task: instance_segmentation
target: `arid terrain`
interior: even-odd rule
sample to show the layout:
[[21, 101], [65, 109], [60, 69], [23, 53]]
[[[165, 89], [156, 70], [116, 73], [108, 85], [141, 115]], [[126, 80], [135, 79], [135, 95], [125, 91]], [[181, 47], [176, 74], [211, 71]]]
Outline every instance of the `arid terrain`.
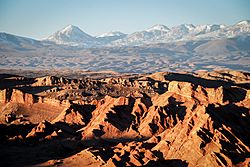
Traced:
[[22, 37], [7, 33], [0, 33], [0, 68], [11, 69], [16, 69], [35, 70], [58, 69], [61, 71], [67, 69], [91, 71], [111, 71], [133, 73], [152, 73], [162, 71], [169, 71], [176, 72], [185, 71], [194, 72], [198, 70], [205, 70], [209, 71], [216, 70], [227, 70], [250, 71], [250, 20], [242, 20], [232, 25], [214, 24], [192, 25], [194, 24], [182, 24], [169, 28], [165, 25], [157, 24], [149, 28], [129, 34], [124, 34], [120, 32], [112, 32], [106, 33], [100, 36], [92, 36], [74, 25], [69, 25], [59, 30], [42, 40]]
[[122, 74], [109, 71], [101, 73], [95, 73], [87, 71], [74, 73], [70, 71], [64, 73], [49, 71], [40, 71], [34, 72], [14, 70], [0, 70], [0, 166], [84, 166], [91, 167], [105, 166], [109, 167], [116, 166], [146, 166], [150, 167], [167, 166], [191, 166], [242, 166], [249, 167], [250, 160], [250, 73], [228, 70], [207, 72], [203, 71], [188, 73], [159, 72], [150, 74]]

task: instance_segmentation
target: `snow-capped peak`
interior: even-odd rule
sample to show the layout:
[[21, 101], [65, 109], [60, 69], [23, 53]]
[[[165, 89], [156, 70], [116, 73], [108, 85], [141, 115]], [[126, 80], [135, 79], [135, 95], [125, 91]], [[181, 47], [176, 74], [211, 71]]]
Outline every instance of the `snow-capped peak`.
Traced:
[[67, 26], [61, 30], [59, 31], [64, 34], [75, 33], [82, 33], [83, 31], [78, 27], [70, 24], [70, 25]]
[[118, 31], [112, 31], [110, 32], [109, 32], [102, 34], [98, 36], [97, 37], [97, 38], [104, 37], [111, 37], [118, 36], [116, 37], [121, 36], [127, 35], [123, 33]]
[[95, 38], [89, 35], [84, 32], [79, 28], [77, 26], [71, 25], [69, 25], [64, 28], [56, 32], [52, 35], [47, 38], [46, 40], [49, 41], [54, 42], [57, 44], [61, 44], [75, 46], [83, 45], [84, 46], [92, 46], [95, 42], [96, 44]]
[[168, 32], [170, 29], [166, 26], [161, 24], [157, 24], [155, 25], [145, 31], [149, 31], [148, 32], [157, 30], [160, 31], [164, 31]]
[[74, 46], [94, 47], [99, 46], [112, 46], [135, 45], [140, 45], [154, 43], [167, 43], [176, 41], [180, 41], [202, 39], [212, 39], [231, 38], [243, 34], [250, 34], [250, 20], [243, 20], [233, 25], [227, 26], [220, 24], [206, 24], [200, 25], [186, 24], [182, 24], [175, 26], [170, 29], [166, 26], [161, 24], [157, 24], [147, 29], [142, 31], [138, 31], [128, 35], [117, 31], [113, 31], [105, 33], [95, 37], [89, 35], [84, 32], [79, 28], [73, 25], [69, 25], [58, 31], [46, 39], [45, 40], [53, 43]]
[[197, 25], [195, 29], [193, 30], [196, 31], [198, 33], [204, 32], [202, 33], [207, 33], [219, 30], [224, 28], [227, 26], [220, 24], [206, 24], [202, 25]]
[[244, 25], [250, 25], [250, 20], [244, 20], [239, 22], [235, 25], [243, 26]]
[[182, 24], [179, 26], [187, 28], [189, 31], [194, 29], [196, 27], [192, 24]]
[[69, 37], [70, 35], [71, 37], [78, 36], [84, 36], [82, 35], [86, 36], [91, 37], [91, 36], [82, 31], [79, 27], [75, 26], [70, 24], [70, 25], [67, 26], [53, 34], [52, 36], [57, 35], [65, 35]]
[[180, 31], [190, 31], [194, 29], [195, 28], [197, 28], [192, 24], [182, 24], [172, 27], [172, 29], [177, 30], [178, 29]]

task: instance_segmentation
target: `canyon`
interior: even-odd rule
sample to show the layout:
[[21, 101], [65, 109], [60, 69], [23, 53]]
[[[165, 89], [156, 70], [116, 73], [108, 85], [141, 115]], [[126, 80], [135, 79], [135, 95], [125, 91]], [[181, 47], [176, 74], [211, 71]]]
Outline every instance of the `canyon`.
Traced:
[[205, 71], [192, 72], [161, 72], [146, 74], [128, 74], [109, 72], [95, 74], [77, 75], [70, 73], [63, 75], [46, 75], [39, 73], [23, 76], [27, 73], [9, 74], [3, 72], [0, 76], [0, 156], [0, 166], [184, 166], [249, 166], [250, 160], [249, 156], [250, 148], [250, 73], [230, 70], [218, 70], [209, 72]]

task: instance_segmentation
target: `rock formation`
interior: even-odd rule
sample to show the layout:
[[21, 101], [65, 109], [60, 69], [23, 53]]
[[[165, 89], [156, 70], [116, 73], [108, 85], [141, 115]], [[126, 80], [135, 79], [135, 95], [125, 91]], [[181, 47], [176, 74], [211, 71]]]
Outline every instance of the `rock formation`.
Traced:
[[[22, 166], [36, 165], [41, 166], [59, 165], [64, 166], [109, 166], [249, 166], [250, 140], [250, 92], [250, 74], [236, 71], [216, 71], [212, 72], [203, 72], [191, 74], [185, 73], [166, 73], [162, 72], [148, 75], [121, 76], [117, 78], [91, 79], [90, 78], [74, 79], [51, 77], [45, 77], [37, 79], [25, 79], [33, 82], [18, 82], [18, 86], [14, 83], [4, 87], [6, 95], [9, 90], [10, 100], [1, 100], [0, 128], [0, 142], [2, 142], [1, 165]], [[4, 121], [4, 115], [22, 115], [22, 121]], [[13, 150], [18, 149], [25, 155], [13, 155]], [[58, 91], [47, 91], [56, 87]], [[19, 158], [14, 162], [12, 157]], [[38, 156], [26, 152], [30, 151]], [[45, 152], [50, 152], [47, 156]]]

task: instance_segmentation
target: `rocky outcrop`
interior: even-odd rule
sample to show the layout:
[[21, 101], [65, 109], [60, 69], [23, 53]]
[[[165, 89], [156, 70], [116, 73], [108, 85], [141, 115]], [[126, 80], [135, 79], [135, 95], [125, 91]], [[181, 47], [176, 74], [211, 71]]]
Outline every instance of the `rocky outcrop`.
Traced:
[[25, 93], [19, 90], [15, 89], [13, 89], [11, 97], [11, 102], [18, 103], [33, 104], [34, 102], [34, 96], [31, 94]]
[[224, 99], [223, 87], [222, 86], [213, 88], [203, 87], [202, 86], [197, 84], [197, 85], [187, 82], [185, 82], [171, 81], [168, 86], [168, 92], [172, 92], [189, 98], [195, 98], [200, 101], [198, 102], [205, 103], [210, 103], [208, 104], [215, 103], [222, 104]]
[[26, 137], [27, 139], [32, 138], [45, 138], [46, 136], [51, 134], [54, 130], [54, 128], [52, 124], [47, 121], [43, 121], [36, 126], [28, 133]]
[[45, 76], [47, 77], [36, 78], [36, 82], [32, 85], [35, 86], [51, 86], [59, 83], [59, 81], [65, 81], [62, 79], [60, 79], [56, 77], [52, 76]]
[[110, 160], [117, 166], [142, 166], [149, 163], [151, 161], [158, 161], [159, 159], [155, 154], [146, 147], [145, 148], [144, 143], [140, 142], [131, 142], [127, 144], [124, 144], [120, 143], [114, 147], [114, 154], [112, 158]]
[[87, 104], [82, 106], [74, 104], [72, 104], [58, 115], [58, 117], [53, 120], [52, 123], [62, 122], [71, 125], [80, 127], [85, 126], [88, 124], [92, 116], [92, 114], [93, 110], [97, 107], [95, 105]]
[[6, 103], [7, 101], [7, 90], [5, 89], [0, 89], [0, 102], [2, 103]]
[[64, 110], [57, 118], [52, 121], [53, 123], [60, 122], [64, 122], [68, 124], [85, 125], [85, 123], [83, 121], [83, 117], [78, 111], [74, 111], [74, 109], [70, 108], [68, 108]]
[[[220, 72], [206, 72], [194, 74], [180, 73], [161, 73], [134, 76], [129, 78], [108, 78], [100, 80], [82, 79], [48, 78], [41, 80], [40, 85], [46, 89], [48, 85], [61, 86], [57, 92], [40, 92], [35, 95], [39, 97], [37, 105], [45, 104], [49, 107], [66, 107], [57, 113], [50, 122], [46, 121], [31, 125], [33, 129], [22, 130], [26, 133], [11, 135], [7, 130], [0, 138], [11, 142], [20, 141], [28, 143], [34, 141], [33, 144], [55, 142], [58, 147], [66, 149], [67, 155], [63, 152], [62, 159], [53, 160], [50, 156], [47, 165], [57, 165], [74, 166], [74, 162], [81, 164], [101, 166], [226, 166], [249, 166], [250, 138], [250, 121], [249, 74], [240, 72]], [[34, 94], [25, 93], [17, 89], [13, 89], [10, 104], [32, 104], [34, 100]], [[1, 129], [11, 126], [24, 126], [20, 123], [12, 124], [13, 119]], [[20, 115], [27, 107], [33, 107], [28, 105], [23, 105], [21, 109], [15, 112]], [[76, 146], [70, 142], [81, 144]], [[32, 86], [31, 92], [35, 92]], [[68, 143], [62, 145], [62, 141]], [[53, 112], [48, 112], [51, 116]]]
[[137, 136], [137, 132], [131, 128], [130, 127], [134, 119], [132, 114], [131, 113], [133, 109], [134, 102], [134, 98], [124, 98], [126, 97], [113, 98], [109, 96], [106, 96], [105, 98], [101, 100], [97, 107], [92, 113], [92, 117], [88, 125], [82, 129], [81, 128], [83, 140], [97, 138], [108, 139], [112, 139], [116, 140], [129, 138], [133, 138]]

